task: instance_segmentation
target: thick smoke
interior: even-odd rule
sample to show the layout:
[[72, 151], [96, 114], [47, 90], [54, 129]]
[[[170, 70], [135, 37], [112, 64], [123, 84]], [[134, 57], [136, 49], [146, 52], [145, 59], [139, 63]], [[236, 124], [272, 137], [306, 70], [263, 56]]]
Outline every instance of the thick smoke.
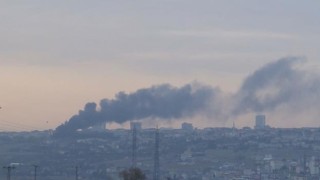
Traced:
[[320, 106], [320, 75], [310, 71], [309, 69], [303, 68], [307, 60], [299, 58], [284, 58], [272, 63], [268, 64], [254, 72], [253, 74], [246, 78], [238, 92], [234, 95], [232, 107], [233, 106], [232, 114], [235, 116], [250, 113], [266, 113], [273, 117], [273, 119], [278, 119], [278, 125], [286, 126], [286, 125], [295, 123], [297, 126], [301, 126], [318, 124], [320, 114], [318, 109]]
[[254, 73], [246, 78], [237, 94], [235, 96], [235, 103], [233, 113], [234, 115], [241, 114], [248, 112], [260, 112], [269, 111], [300, 96], [299, 91], [308, 89], [307, 85], [304, 81], [305, 73], [297, 69], [293, 66], [302, 59], [292, 58], [285, 58], [272, 63], [268, 64], [254, 72]]
[[320, 76], [316, 74], [301, 68], [305, 61], [300, 58], [285, 58], [268, 64], [257, 70], [246, 78], [238, 91], [232, 95], [227, 95], [221, 92], [216, 88], [212, 88], [208, 86], [202, 86], [198, 84], [189, 84], [179, 88], [168, 85], [161, 85], [139, 90], [133, 93], [129, 94], [121, 92], [116, 95], [114, 99], [105, 99], [100, 102], [100, 110], [97, 110], [97, 106], [94, 102], [86, 104], [85, 108], [65, 123], [56, 128], [56, 132], [67, 132], [85, 128], [101, 122], [112, 122], [123, 123], [130, 120], [139, 120], [147, 118], [176, 119], [187, 117], [192, 117], [201, 113], [212, 119], [226, 120], [229, 118], [235, 119], [239, 116], [252, 113], [267, 113], [275, 115], [286, 114], [285, 118], [308, 114], [307, 118], [320, 117], [318, 109], [320, 106]]
[[173, 87], [167, 84], [156, 86], [149, 88], [137, 90], [135, 93], [128, 94], [121, 92], [116, 95], [114, 99], [103, 99], [100, 103], [100, 110], [97, 110], [97, 105], [94, 103], [90, 103], [86, 104], [84, 110], [79, 112], [79, 114], [74, 116], [68, 121], [56, 128], [56, 132], [63, 132], [74, 131], [78, 129], [82, 129], [103, 122], [112, 122], [123, 123], [130, 120], [137, 120], [147, 118], [152, 118], [175, 119], [185, 117], [190, 117], [206, 108], [214, 99], [219, 90], [206, 86], [202, 86], [198, 84], [189, 84], [179, 88]]
[[320, 94], [320, 78], [318, 75], [302, 69], [299, 65], [303, 65], [304, 60], [297, 58], [285, 58], [269, 64], [254, 72], [253, 74], [246, 78], [237, 94], [235, 96], [233, 104], [234, 108], [232, 113], [235, 115], [250, 112], [272, 112], [281, 107], [285, 107], [294, 111], [302, 111], [307, 108], [314, 107], [319, 104]]

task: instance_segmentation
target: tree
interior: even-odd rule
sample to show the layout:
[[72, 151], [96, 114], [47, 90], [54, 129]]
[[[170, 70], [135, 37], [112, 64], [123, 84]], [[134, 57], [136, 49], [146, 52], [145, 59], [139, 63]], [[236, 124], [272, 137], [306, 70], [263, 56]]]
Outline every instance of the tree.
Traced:
[[126, 170], [121, 171], [119, 174], [120, 177], [124, 179], [122, 180], [146, 180], [146, 176], [145, 175], [142, 171], [141, 169], [137, 168], [133, 167], [135, 168], [131, 168]]

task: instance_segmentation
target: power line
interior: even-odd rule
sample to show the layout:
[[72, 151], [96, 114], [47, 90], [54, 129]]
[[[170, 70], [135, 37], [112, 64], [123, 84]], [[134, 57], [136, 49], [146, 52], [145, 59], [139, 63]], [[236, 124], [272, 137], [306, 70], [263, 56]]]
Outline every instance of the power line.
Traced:
[[14, 124], [13, 123], [5, 122], [0, 121], [0, 125], [3, 126], [4, 126], [16, 129], [28, 129], [30, 128], [26, 128], [26, 127]]
[[[13, 129], [18, 131], [20, 130], [29, 131], [40, 129], [37, 127], [32, 126], [25, 124], [23, 124], [15, 122], [7, 121], [2, 119], [1, 121], [0, 119], [0, 125], [2, 126], [6, 126], [10, 128], [14, 128]], [[0, 111], [2, 109], [1, 105], [0, 107]], [[1, 128], [0, 130], [5, 130]]]
[[0, 122], [0, 126], [2, 127], [2, 130], [8, 131], [8, 129], [10, 129], [14, 131], [31, 131], [32, 129], [21, 126], [20, 126], [13, 124]]
[[33, 126], [17, 123], [7, 121], [3, 120], [0, 120], [0, 127], [1, 125], [3, 129], [4, 126], [7, 130], [7, 128], [12, 129], [16, 131], [31, 131], [39, 129], [39, 128]]
[[25, 124], [23, 124], [15, 122], [8, 121], [4, 120], [0, 120], [0, 122], [2, 122], [12, 124], [16, 126], [21, 127], [32, 129], [38, 129], [38, 127], [32, 126]]

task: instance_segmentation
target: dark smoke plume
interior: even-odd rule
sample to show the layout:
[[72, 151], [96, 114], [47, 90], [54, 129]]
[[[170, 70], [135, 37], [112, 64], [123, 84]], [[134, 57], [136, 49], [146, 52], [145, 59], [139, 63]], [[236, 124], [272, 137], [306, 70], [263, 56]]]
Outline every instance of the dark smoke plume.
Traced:
[[284, 58], [266, 65], [260, 69], [256, 70], [253, 74], [247, 77], [243, 83], [240, 89], [235, 96], [235, 101], [233, 113], [234, 115], [241, 114], [248, 112], [261, 112], [268, 111], [272, 110], [281, 105], [290, 101], [298, 96], [299, 96], [299, 91], [303, 89], [308, 88], [306, 84], [303, 79], [305, 72], [303, 72], [298, 70], [293, 66], [302, 59], [294, 58]]
[[241, 115], [252, 113], [270, 113], [274, 115], [285, 114], [286, 118], [308, 113], [308, 118], [312, 118], [312, 114], [316, 120], [320, 115], [318, 108], [320, 105], [320, 76], [316, 74], [301, 68], [301, 66], [304, 61], [300, 58], [284, 58], [268, 64], [257, 70], [246, 78], [238, 91], [232, 95], [227, 95], [214, 88], [197, 84], [189, 84], [179, 88], [173, 87], [169, 85], [161, 85], [139, 90], [133, 93], [128, 94], [121, 92], [116, 95], [114, 99], [105, 99], [100, 102], [100, 110], [97, 110], [97, 106], [94, 102], [86, 104], [85, 108], [65, 123], [56, 128], [56, 132], [69, 132], [88, 127], [101, 122], [112, 122], [123, 123], [130, 120], [139, 120], [147, 118], [177, 119], [187, 117], [191, 117], [201, 113], [211, 119], [228, 120], [228, 118], [234, 119]]
[[[254, 72], [253, 74], [246, 78], [240, 89], [234, 97], [232, 106], [234, 107], [232, 113], [234, 115], [239, 115], [252, 112], [257, 113], [265, 113], [270, 112], [274, 114], [279, 113], [287, 113], [286, 117], [293, 119], [292, 114], [296, 116], [310, 110], [316, 110], [320, 105], [320, 76], [316, 74], [301, 68], [305, 59], [297, 58], [284, 58], [272, 63], [268, 64]], [[318, 117], [319, 113], [315, 115], [314, 113], [309, 115], [304, 118], [314, 118], [312, 116]]]
[[209, 103], [211, 103], [219, 90], [214, 89], [207, 86], [202, 86], [198, 84], [189, 84], [179, 88], [173, 87], [167, 84], [156, 86], [149, 88], [137, 90], [136, 92], [128, 94], [121, 92], [116, 95], [114, 99], [103, 99], [100, 103], [100, 110], [97, 110], [97, 105], [94, 103], [90, 103], [86, 104], [84, 110], [79, 112], [79, 114], [74, 116], [68, 121], [56, 128], [56, 133], [71, 132], [80, 129], [86, 128], [102, 122], [112, 122], [123, 123], [130, 120], [137, 120], [147, 118], [155, 118], [172, 119], [192, 116], [209, 106]]

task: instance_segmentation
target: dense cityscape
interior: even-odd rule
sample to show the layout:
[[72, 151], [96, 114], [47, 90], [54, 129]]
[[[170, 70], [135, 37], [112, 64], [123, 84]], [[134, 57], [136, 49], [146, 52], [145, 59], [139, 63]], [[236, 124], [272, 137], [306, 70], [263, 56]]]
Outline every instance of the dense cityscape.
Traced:
[[105, 1], [97, 0], [45, 1], [41, 0], [13, 1], [0, 1], [0, 180], [320, 180], [320, 34], [320, 1], [282, 0], [255, 1], [225, 0], [139, 0]]
[[246, 127], [240, 128], [233, 127], [227, 128], [212, 128], [196, 129], [189, 123], [183, 123], [180, 129], [160, 128], [142, 129], [142, 122], [131, 122], [131, 129], [119, 129], [107, 130], [101, 125], [77, 132], [65, 138], [56, 137], [53, 131], [13, 132], [0, 132], [1, 151], [0, 162], [4, 167], [0, 177], [5, 180], [10, 170], [10, 177], [16, 180], [33, 179], [36, 174], [38, 179], [54, 180], [81, 179], [121, 179], [118, 173], [133, 166], [142, 170], [147, 179], [154, 179], [154, 172], [158, 172], [158, 179], [201, 180], [215, 179], [220, 180], [240, 179], [255, 180], [284, 179], [293, 180], [320, 179], [320, 128], [272, 128], [266, 125], [266, 119], [264, 115], [257, 115], [255, 121], [255, 128]]

